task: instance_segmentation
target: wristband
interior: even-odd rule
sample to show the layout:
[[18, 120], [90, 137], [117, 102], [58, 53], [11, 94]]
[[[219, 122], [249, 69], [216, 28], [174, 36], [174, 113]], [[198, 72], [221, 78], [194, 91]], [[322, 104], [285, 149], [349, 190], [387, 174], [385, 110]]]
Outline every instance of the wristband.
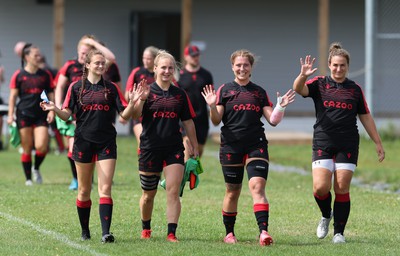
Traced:
[[282, 101], [282, 97], [280, 96], [278, 97], [277, 98], [277, 106], [276, 104], [277, 109], [281, 112], [284, 112], [286, 107], [282, 107], [280, 104]]

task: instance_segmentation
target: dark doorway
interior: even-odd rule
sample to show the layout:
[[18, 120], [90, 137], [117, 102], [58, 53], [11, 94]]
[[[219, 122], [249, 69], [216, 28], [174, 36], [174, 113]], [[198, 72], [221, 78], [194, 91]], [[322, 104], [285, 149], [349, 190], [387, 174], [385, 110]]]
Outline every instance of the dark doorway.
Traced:
[[131, 12], [130, 31], [130, 64], [131, 68], [142, 65], [141, 59], [143, 50], [148, 46], [152, 45], [161, 49], [167, 50], [170, 53], [175, 57], [177, 61], [180, 61], [180, 47], [181, 15], [177, 13], [147, 12]]

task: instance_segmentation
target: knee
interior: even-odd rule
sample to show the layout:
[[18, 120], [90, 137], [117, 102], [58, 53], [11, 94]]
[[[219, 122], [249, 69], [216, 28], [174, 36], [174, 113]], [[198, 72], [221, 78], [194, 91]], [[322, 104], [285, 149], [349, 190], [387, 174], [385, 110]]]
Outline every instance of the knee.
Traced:
[[324, 196], [328, 194], [330, 191], [330, 187], [316, 186], [315, 185], [313, 191], [314, 195], [320, 196]]
[[78, 190], [78, 199], [82, 201], [85, 201], [90, 199], [91, 188], [88, 188], [80, 186]]
[[142, 203], [145, 204], [153, 204], [155, 196], [155, 193], [150, 193], [146, 191], [143, 191], [143, 193], [141, 199]]
[[225, 197], [230, 200], [238, 200], [239, 197], [241, 192], [242, 184], [231, 184], [227, 183], [226, 186], [226, 190]]

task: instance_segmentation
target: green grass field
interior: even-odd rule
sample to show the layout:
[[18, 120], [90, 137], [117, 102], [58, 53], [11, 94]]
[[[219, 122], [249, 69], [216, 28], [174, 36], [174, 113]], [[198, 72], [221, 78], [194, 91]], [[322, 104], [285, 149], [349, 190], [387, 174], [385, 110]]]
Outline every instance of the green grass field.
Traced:
[[[148, 241], [140, 240], [141, 223], [138, 204], [141, 193], [137, 170], [136, 141], [131, 137], [118, 137], [118, 160], [113, 189], [114, 210], [111, 230], [116, 238], [116, 244], [100, 244], [101, 232], [98, 210], [98, 197], [95, 185], [92, 194], [93, 206], [91, 216], [91, 225], [92, 240], [84, 242], [80, 241], [80, 228], [75, 206], [76, 192], [67, 190], [71, 176], [66, 156], [49, 153], [41, 168], [44, 184], [28, 187], [24, 186], [24, 177], [17, 149], [10, 148], [6, 151], [0, 151], [0, 195], [0, 255], [400, 255], [399, 241], [400, 205], [400, 194], [392, 192], [399, 189], [400, 173], [398, 163], [395, 159], [400, 150], [398, 141], [384, 142], [387, 158], [382, 164], [377, 162], [373, 142], [363, 139], [360, 148], [360, 162], [355, 175], [357, 179], [372, 186], [351, 186], [352, 209], [345, 233], [348, 243], [339, 245], [332, 244], [332, 226], [327, 238], [320, 240], [316, 237], [315, 232], [320, 216], [317, 206], [312, 196], [312, 182], [309, 173], [311, 145], [270, 145], [270, 162], [285, 166], [305, 169], [308, 174], [285, 171], [270, 171], [266, 192], [270, 202], [270, 223], [269, 230], [275, 241], [273, 246], [263, 248], [258, 245], [258, 229], [252, 209], [252, 199], [245, 185], [239, 202], [239, 212], [235, 230], [239, 243], [235, 245], [227, 245], [222, 242], [225, 233], [221, 215], [221, 206], [224, 193], [224, 185], [218, 158], [218, 146], [209, 140], [202, 161], [205, 173], [201, 174], [199, 187], [193, 190], [186, 188], [182, 200], [182, 211], [177, 233], [180, 242], [175, 244], [166, 242], [165, 192], [160, 187], [156, 200], [152, 223], [152, 239]], [[379, 191], [371, 188], [378, 183], [389, 184], [386, 191]]]

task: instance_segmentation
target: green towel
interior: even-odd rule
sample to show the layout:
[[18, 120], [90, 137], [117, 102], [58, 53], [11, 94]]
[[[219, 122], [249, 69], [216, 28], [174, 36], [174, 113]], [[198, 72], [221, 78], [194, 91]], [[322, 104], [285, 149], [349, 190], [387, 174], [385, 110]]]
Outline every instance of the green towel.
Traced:
[[10, 125], [9, 125], [10, 143], [10, 144], [16, 148], [16, 147], [21, 144], [20, 137], [19, 131], [15, 122], [14, 122]]
[[[182, 197], [184, 188], [187, 182], [189, 181], [189, 185], [191, 190], [197, 187], [199, 183], [199, 174], [203, 173], [204, 172], [199, 157], [195, 158], [197, 159], [190, 158], [186, 161], [185, 166], [185, 168], [183, 178], [180, 187], [180, 197]], [[164, 189], [166, 188], [166, 184], [165, 180], [166, 179], [162, 180], [160, 184]]]
[[61, 135], [73, 137], [75, 133], [75, 126], [72, 122], [72, 116], [66, 121], [63, 120], [57, 116], [56, 117], [56, 122], [57, 128], [59, 131]]

